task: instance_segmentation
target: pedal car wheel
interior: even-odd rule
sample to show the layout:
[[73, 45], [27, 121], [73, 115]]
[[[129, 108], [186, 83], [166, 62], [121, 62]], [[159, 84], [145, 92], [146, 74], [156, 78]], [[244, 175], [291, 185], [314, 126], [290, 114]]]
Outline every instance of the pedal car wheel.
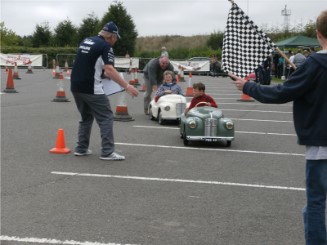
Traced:
[[183, 140], [183, 142], [184, 146], [188, 146], [189, 144], [189, 140], [187, 140], [185, 131], [182, 136]]
[[152, 112], [152, 108], [150, 107], [148, 111], [149, 111], [149, 115], [148, 115], [150, 120], [154, 120], [154, 118]]
[[233, 141], [228, 140], [226, 146], [229, 147], [231, 146], [231, 142]]
[[164, 124], [164, 120], [162, 119], [162, 115], [161, 111], [159, 111], [158, 118], [158, 122], [161, 126], [162, 125]]

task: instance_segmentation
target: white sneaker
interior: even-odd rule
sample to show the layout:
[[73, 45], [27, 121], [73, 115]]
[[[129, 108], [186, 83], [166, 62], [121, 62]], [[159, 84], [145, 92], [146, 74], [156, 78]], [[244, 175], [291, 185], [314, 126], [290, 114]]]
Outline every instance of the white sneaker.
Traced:
[[91, 155], [92, 153], [93, 152], [89, 149], [88, 148], [86, 152], [74, 152], [75, 157], [76, 156], [80, 156]]
[[107, 156], [101, 156], [100, 159], [102, 160], [117, 161], [125, 160], [125, 156], [120, 155], [114, 152], [109, 155]]

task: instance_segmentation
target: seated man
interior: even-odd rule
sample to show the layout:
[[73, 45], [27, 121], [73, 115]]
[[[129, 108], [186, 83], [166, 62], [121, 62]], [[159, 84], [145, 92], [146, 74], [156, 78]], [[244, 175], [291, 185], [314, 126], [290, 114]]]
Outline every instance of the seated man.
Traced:
[[161, 96], [169, 94], [178, 94], [183, 95], [183, 92], [181, 86], [177, 84], [176, 83], [174, 79], [175, 75], [174, 72], [168, 70], [163, 73], [164, 79], [163, 83], [158, 89], [155, 95], [155, 102], [157, 102]]
[[205, 86], [203, 83], [199, 82], [193, 84], [193, 92], [194, 96], [192, 100], [191, 101], [190, 106], [187, 108], [186, 109], [185, 114], [187, 114], [189, 110], [190, 110], [196, 106], [199, 102], [206, 102], [204, 103], [199, 104], [199, 106], [209, 106], [218, 108], [217, 104], [216, 103], [212, 97], [206, 94], [205, 93]]

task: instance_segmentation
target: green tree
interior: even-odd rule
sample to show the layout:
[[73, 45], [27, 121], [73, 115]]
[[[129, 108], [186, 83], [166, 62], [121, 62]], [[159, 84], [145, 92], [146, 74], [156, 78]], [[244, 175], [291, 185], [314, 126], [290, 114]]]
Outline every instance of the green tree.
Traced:
[[102, 28], [107, 22], [112, 21], [118, 26], [121, 39], [119, 39], [115, 45], [114, 49], [117, 56], [124, 56], [128, 52], [132, 56], [134, 55], [136, 40], [138, 34], [135, 28], [135, 25], [131, 16], [127, 12], [126, 8], [124, 7], [122, 2], [116, 1], [110, 5], [107, 13], [103, 17], [100, 23], [100, 28]]
[[316, 38], [316, 25], [314, 21], [310, 20], [310, 22], [305, 25], [304, 28], [304, 35], [312, 38]]
[[224, 33], [222, 32], [215, 32], [211, 34], [207, 42], [207, 46], [214, 50], [221, 49], [223, 44], [223, 39]]
[[56, 26], [55, 30], [54, 39], [55, 45], [60, 47], [77, 46], [78, 44], [77, 40], [76, 39], [77, 33], [77, 29], [68, 18], [67, 19], [61, 22]]
[[20, 46], [29, 47], [33, 47], [33, 44], [32, 40], [34, 38], [30, 35], [27, 36], [19, 37], [18, 45]]
[[35, 30], [32, 36], [32, 43], [33, 47], [44, 47], [49, 46], [51, 38], [51, 33], [50, 29], [49, 24], [48, 22], [44, 22], [43, 24], [37, 25], [36, 26]]
[[19, 36], [15, 35], [17, 34], [11, 30], [6, 28], [4, 22], [0, 22], [0, 31], [1, 47], [6, 46], [14, 46], [18, 45], [19, 41]]
[[82, 20], [82, 24], [81, 25], [78, 29], [77, 38], [77, 42], [79, 43], [86, 37], [92, 36], [96, 35], [99, 31], [99, 20], [95, 15], [93, 12], [92, 13], [88, 15], [88, 17]]

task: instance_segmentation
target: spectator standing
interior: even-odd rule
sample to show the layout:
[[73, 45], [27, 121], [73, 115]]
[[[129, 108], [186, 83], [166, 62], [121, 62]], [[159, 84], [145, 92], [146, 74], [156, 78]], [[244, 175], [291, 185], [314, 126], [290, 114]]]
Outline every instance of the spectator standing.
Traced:
[[235, 80], [235, 84], [237, 88], [252, 97], [263, 103], [284, 103], [293, 101], [294, 124], [298, 139], [298, 144], [306, 146], [306, 190], [307, 202], [303, 212], [305, 237], [306, 245], [327, 245], [326, 230], [326, 220], [325, 222], [326, 210], [327, 174], [327, 129], [326, 125], [327, 117], [327, 95], [326, 97], [327, 85], [326, 81], [327, 73], [327, 10], [325, 10], [317, 17], [316, 24], [316, 36], [323, 50], [311, 55], [299, 65], [292, 75], [285, 83], [272, 86], [262, 86], [253, 82], [248, 82], [241, 78], [231, 74], [230, 77]]
[[162, 57], [152, 59], [148, 62], [144, 68], [143, 72], [144, 74], [144, 81], [146, 88], [146, 90], [144, 94], [144, 112], [147, 116], [148, 114], [148, 107], [151, 100], [152, 90], [156, 91], [158, 87], [162, 84], [163, 80], [163, 73], [167, 70], [174, 71], [174, 68], [170, 62], [168, 57], [166, 56], [160, 56]]
[[164, 56], [169, 57], [169, 55], [167, 50], [165, 46], [164, 45], [161, 49], [161, 55], [159, 56]]
[[[287, 64], [287, 71], [286, 75], [287, 73], [286, 79], [288, 79], [290, 75], [294, 72], [294, 68], [289, 64]], [[294, 56], [293, 51], [290, 50], [288, 54], [288, 57], [291, 63], [292, 62], [293, 64], [294, 60]]]
[[278, 78], [281, 78], [282, 77], [284, 73], [285, 63], [284, 58], [280, 55], [278, 54]]
[[115, 148], [113, 132], [113, 113], [111, 109], [108, 97], [105, 95], [101, 81], [101, 77], [102, 73], [120, 85], [132, 96], [137, 96], [138, 92], [135, 88], [127, 83], [120, 75], [114, 67], [114, 54], [112, 46], [116, 43], [117, 39], [120, 38], [117, 26], [112, 22], [107, 22], [97, 36], [85, 38], [81, 43], [78, 49], [75, 61], [72, 69], [71, 80], [71, 91], [74, 97], [77, 108], [81, 116], [78, 131], [78, 140], [74, 155], [81, 156], [92, 154], [92, 151], [88, 148], [91, 134], [92, 125], [95, 118], [100, 128], [100, 132], [102, 141], [102, 146], [100, 159], [105, 160], [124, 160], [125, 157], [116, 153]]
[[300, 49], [296, 52], [298, 53], [294, 56], [293, 64], [294, 62], [294, 64], [297, 68], [303, 64], [306, 59], [306, 58], [302, 53]]
[[276, 79], [278, 76], [278, 68], [279, 54], [278, 55], [277, 50], [273, 55], [273, 61], [274, 73]]

